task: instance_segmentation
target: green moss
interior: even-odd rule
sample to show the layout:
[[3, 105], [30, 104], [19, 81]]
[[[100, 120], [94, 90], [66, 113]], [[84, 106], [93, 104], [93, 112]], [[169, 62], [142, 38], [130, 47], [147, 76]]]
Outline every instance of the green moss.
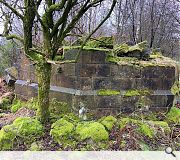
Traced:
[[162, 53], [153, 51], [150, 56], [151, 59], [162, 58], [163, 58], [163, 57]]
[[25, 103], [19, 100], [14, 100], [11, 108], [11, 112], [15, 113], [17, 111], [21, 108], [25, 106]]
[[38, 108], [38, 99], [33, 97], [34, 98], [29, 99], [26, 103], [26, 107], [28, 108], [36, 111]]
[[176, 108], [177, 107], [172, 107], [170, 111], [167, 113], [166, 117], [166, 121], [169, 123], [176, 123], [180, 124], [180, 109]]
[[136, 129], [137, 131], [138, 132], [143, 135], [150, 137], [148, 138], [153, 138], [154, 136], [154, 130], [150, 128], [147, 124], [139, 120], [132, 119], [128, 118], [122, 118], [120, 121], [119, 126], [120, 124], [120, 128], [124, 128], [127, 124], [132, 124], [137, 125], [138, 128]]
[[128, 45], [124, 43], [125, 44], [121, 44], [115, 47], [113, 51], [114, 55], [119, 55], [117, 56], [123, 55], [129, 52], [130, 53], [131, 51], [131, 53], [135, 51], [139, 51], [140, 53], [144, 51], [148, 46], [147, 45], [147, 41], [143, 41], [143, 42], [137, 44], [133, 46], [128, 46]]
[[11, 125], [6, 125], [8, 126], [4, 126], [0, 131], [0, 150], [2, 151], [7, 150], [11, 150], [13, 146], [14, 140], [16, 136], [16, 129], [15, 127]]
[[138, 96], [143, 96], [151, 94], [151, 91], [147, 89], [142, 89], [144, 90], [128, 90], [124, 95], [125, 97]]
[[136, 64], [138, 61], [138, 59], [134, 57], [118, 57], [110, 55], [109, 54], [106, 58], [106, 61], [109, 62], [117, 64], [125, 64], [129, 65], [132, 64]]
[[86, 44], [87, 47], [94, 48], [111, 48], [112, 50], [114, 41], [113, 37], [100, 37], [98, 38], [96, 39], [98, 40], [89, 40]]
[[60, 55], [56, 55], [54, 59], [54, 61], [60, 61], [64, 59], [64, 58], [63, 54], [62, 56]]
[[10, 108], [11, 102], [9, 99], [5, 98], [1, 99], [0, 100], [0, 109], [6, 110]]
[[31, 143], [37, 138], [41, 137], [43, 134], [43, 127], [40, 122], [34, 119], [32, 119], [28, 117], [20, 117], [15, 120], [12, 125], [8, 125], [3, 127], [0, 132], [0, 150], [8, 150], [12, 149], [13, 145], [16, 139], [17, 142], [18, 140], [18, 139], [23, 141], [27, 143]]
[[175, 95], [180, 96], [180, 81], [175, 81], [175, 82], [171, 88], [171, 92]]
[[114, 50], [113, 51], [114, 55], [126, 53], [129, 51], [129, 46], [128, 45], [124, 43], [125, 44], [123, 44], [116, 46]]
[[79, 123], [76, 128], [76, 131], [75, 131], [78, 136], [79, 139], [82, 140], [91, 139], [95, 142], [105, 141], [108, 140], [108, 135], [107, 131], [106, 131], [104, 126], [100, 123], [96, 122], [82, 122], [84, 123]]
[[104, 96], [118, 95], [120, 94], [120, 91], [116, 90], [102, 89], [97, 91], [97, 95]]
[[117, 121], [117, 119], [115, 117], [111, 116], [106, 116], [108, 117], [103, 117], [98, 121], [103, 125], [104, 125], [105, 128], [109, 131], [111, 131], [113, 127]]
[[171, 131], [171, 130], [167, 122], [161, 121], [149, 121], [148, 123], [154, 127], [157, 127], [162, 129], [165, 133], [169, 134]]
[[62, 119], [59, 120], [52, 124], [50, 134], [53, 138], [54, 140], [60, 144], [63, 144], [61, 143], [67, 140], [70, 139], [71, 135], [72, 137], [72, 133], [74, 130], [74, 125], [66, 120], [62, 118]]
[[39, 137], [43, 135], [43, 127], [42, 125], [38, 120], [30, 118], [31, 117], [20, 117], [16, 119], [13, 123], [13, 125], [17, 128], [18, 132], [18, 133], [21, 137], [23, 136], [25, 138], [31, 139], [35, 137], [37, 137], [35, 138]]
[[42, 150], [42, 146], [40, 142], [33, 142], [31, 145], [29, 150], [32, 151], [41, 151]]

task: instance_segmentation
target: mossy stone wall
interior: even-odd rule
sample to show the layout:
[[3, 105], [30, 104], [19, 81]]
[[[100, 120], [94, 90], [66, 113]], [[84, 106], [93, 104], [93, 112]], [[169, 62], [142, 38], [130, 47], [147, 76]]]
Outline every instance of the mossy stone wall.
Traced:
[[[144, 67], [130, 64], [114, 64], [106, 61], [108, 53], [104, 51], [98, 50], [83, 50], [78, 57], [77, 62], [52, 66], [51, 89], [50, 98], [57, 98], [58, 100], [67, 102], [74, 108], [78, 108], [80, 101], [84, 103], [86, 107], [90, 108], [92, 111], [109, 112], [131, 112], [135, 109], [135, 105], [139, 100], [141, 96], [133, 96], [128, 97], [124, 96], [127, 91], [132, 89], [136, 90], [140, 90], [147, 89], [151, 91], [151, 94], [147, 96], [151, 103], [150, 102], [149, 108], [152, 110], [165, 110], [172, 105], [174, 97], [171, 93], [170, 90], [175, 80], [175, 67], [170, 65], [153, 65], [145, 65]], [[30, 97], [37, 96], [37, 79], [35, 75], [34, 66], [29, 64], [29, 67], [25, 67], [22, 65], [19, 70], [20, 75], [18, 79], [21, 80], [16, 82], [15, 89], [16, 94], [23, 96]], [[102, 89], [109, 90], [113, 90], [120, 91], [121, 94], [117, 95], [104, 95], [102, 96], [97, 94], [97, 91]], [[76, 59], [78, 51], [77, 48], [64, 53], [65, 59], [74, 60]], [[28, 85], [24, 84], [27, 79], [31, 79], [34, 83]]]

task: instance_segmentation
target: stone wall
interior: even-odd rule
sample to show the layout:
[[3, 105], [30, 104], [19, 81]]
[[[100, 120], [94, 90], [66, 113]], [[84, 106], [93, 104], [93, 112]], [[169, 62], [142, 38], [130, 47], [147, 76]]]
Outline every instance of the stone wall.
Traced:
[[[150, 103], [148, 107], [152, 110], [166, 110], [172, 106], [173, 101], [174, 97], [171, 93], [170, 90], [175, 80], [175, 66], [166, 65], [158, 65], [153, 66], [137, 67], [136, 65], [124, 64], [119, 65], [108, 62], [106, 60], [107, 53], [103, 51], [92, 51], [83, 50], [80, 54], [76, 63], [70, 63], [52, 66], [51, 87], [50, 98], [57, 98], [58, 100], [67, 102], [70, 105], [77, 111], [79, 106], [80, 101], [84, 103], [86, 107], [93, 111], [102, 113], [111, 112], [115, 113], [124, 112], [131, 112], [135, 110], [137, 103], [142, 96], [136, 96], [128, 97], [123, 95], [129, 90], [134, 89], [140, 90], [147, 89], [151, 90], [151, 94], [147, 96]], [[37, 79], [35, 75], [35, 71], [34, 67], [26, 58], [22, 56], [21, 62], [21, 66], [19, 70], [19, 80], [16, 82], [15, 89], [16, 94], [26, 97], [30, 97], [37, 96]], [[97, 95], [97, 91], [101, 89], [119, 90], [122, 94], [107, 96]], [[69, 51], [65, 53], [65, 59], [71, 60], [75, 59], [78, 51], [75, 49]], [[27, 79], [30, 79], [34, 82], [27, 86], [25, 83]]]

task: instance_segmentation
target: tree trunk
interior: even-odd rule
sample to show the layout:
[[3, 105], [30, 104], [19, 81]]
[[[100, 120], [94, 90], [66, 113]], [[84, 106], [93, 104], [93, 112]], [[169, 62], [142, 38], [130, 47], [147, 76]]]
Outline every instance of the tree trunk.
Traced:
[[41, 62], [37, 64], [36, 69], [37, 74], [38, 78], [38, 110], [37, 114], [39, 117], [41, 122], [44, 123], [48, 121], [49, 119], [49, 113], [50, 115], [49, 108], [49, 98], [50, 86], [51, 70], [51, 64], [50, 64], [46, 62]]

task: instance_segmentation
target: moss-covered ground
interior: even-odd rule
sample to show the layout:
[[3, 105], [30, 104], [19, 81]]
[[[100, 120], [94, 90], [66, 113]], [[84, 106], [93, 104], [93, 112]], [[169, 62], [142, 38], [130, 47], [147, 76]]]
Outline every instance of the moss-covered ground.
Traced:
[[[73, 114], [63, 102], [59, 102], [54, 99], [51, 103], [51, 121], [44, 126], [38, 121], [36, 116], [32, 117], [24, 117], [18, 118], [12, 123], [1, 128], [0, 133], [0, 150], [29, 150], [33, 151], [50, 150], [99, 150], [163, 150], [167, 146], [171, 145], [175, 150], [179, 150], [180, 144], [179, 134], [180, 126], [180, 109], [174, 106], [168, 113], [157, 113], [149, 112], [148, 114], [136, 112], [130, 115], [126, 115], [122, 114], [118, 116], [111, 115], [92, 120], [81, 121], [77, 115]], [[25, 106], [36, 111], [37, 105], [36, 99], [32, 99], [27, 102], [23, 102], [17, 99], [15, 99], [11, 108], [12, 112], [14, 112], [14, 108], [18, 109]], [[55, 110], [59, 107], [65, 110]], [[3, 113], [0, 117], [4, 117]], [[19, 107], [14, 107], [15, 104]]]

